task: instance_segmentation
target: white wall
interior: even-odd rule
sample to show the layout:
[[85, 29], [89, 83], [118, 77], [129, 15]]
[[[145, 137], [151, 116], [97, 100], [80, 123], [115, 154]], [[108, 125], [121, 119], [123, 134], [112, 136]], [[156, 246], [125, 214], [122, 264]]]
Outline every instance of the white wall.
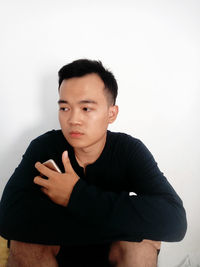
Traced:
[[82, 58], [100, 59], [109, 68], [114, 72], [119, 84], [119, 94], [118, 103], [120, 107], [120, 114], [118, 120], [110, 129], [117, 131], [124, 131], [143, 140], [155, 157], [164, 172], [183, 200], [188, 215], [188, 231], [184, 240], [180, 243], [164, 243], [160, 256], [160, 267], [174, 267], [189, 253], [199, 253], [200, 233], [200, 217], [199, 213], [200, 189], [199, 175], [200, 168], [198, 162], [200, 152], [199, 131], [200, 48], [200, 0], [153, 0], [149, 1], [141, 0], [115, 0], [107, 1], [89, 0], [85, 1], [65, 0], [17, 0], [1, 0], [0, 5], [0, 121], [1, 128], [0, 171], [0, 195], [9, 177], [21, 159], [22, 155], [31, 139], [52, 128], [59, 128], [57, 120], [57, 71], [63, 65], [75, 59]]

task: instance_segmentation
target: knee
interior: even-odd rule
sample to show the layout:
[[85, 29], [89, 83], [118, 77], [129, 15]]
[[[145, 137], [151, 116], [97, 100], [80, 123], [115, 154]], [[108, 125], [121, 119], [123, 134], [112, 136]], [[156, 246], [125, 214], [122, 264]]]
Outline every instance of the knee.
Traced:
[[161, 246], [161, 241], [157, 241], [145, 239], [140, 243], [149, 245], [150, 248], [151, 246], [151, 248], [156, 250], [156, 251], [160, 250]]
[[10, 246], [10, 256], [18, 262], [23, 262], [28, 260], [26, 259], [33, 259], [37, 261], [39, 261], [43, 258], [47, 256], [47, 257], [51, 256], [55, 257], [58, 254], [59, 250], [59, 246], [51, 246], [36, 244], [27, 243], [23, 242], [17, 241], [12, 240]]
[[139, 242], [117, 241], [112, 243], [109, 254], [109, 260], [111, 264], [115, 264], [120, 263], [126, 261], [131, 261], [131, 258], [141, 258], [145, 255], [153, 255], [157, 256], [157, 251], [160, 249], [161, 243], [160, 241], [146, 240], [146, 239], [141, 242]]
[[120, 262], [123, 258], [125, 253], [125, 249], [123, 245], [123, 242], [125, 241], [115, 241], [117, 242], [113, 242], [111, 245], [109, 253], [109, 261], [112, 265]]

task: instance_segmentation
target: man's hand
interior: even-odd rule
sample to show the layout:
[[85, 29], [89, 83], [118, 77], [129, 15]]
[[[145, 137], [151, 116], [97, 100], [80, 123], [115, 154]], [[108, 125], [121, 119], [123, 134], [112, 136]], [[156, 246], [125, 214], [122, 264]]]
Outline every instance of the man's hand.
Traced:
[[73, 188], [79, 179], [80, 179], [76, 173], [73, 169], [70, 162], [67, 151], [64, 151], [62, 155], [62, 161], [65, 169], [65, 173], [59, 173], [50, 169], [39, 162], [38, 161], [35, 165], [36, 169], [43, 175], [47, 177], [49, 179], [45, 179], [40, 176], [36, 176], [34, 179], [34, 183], [41, 186], [41, 190], [55, 203], [66, 207], [68, 204]]

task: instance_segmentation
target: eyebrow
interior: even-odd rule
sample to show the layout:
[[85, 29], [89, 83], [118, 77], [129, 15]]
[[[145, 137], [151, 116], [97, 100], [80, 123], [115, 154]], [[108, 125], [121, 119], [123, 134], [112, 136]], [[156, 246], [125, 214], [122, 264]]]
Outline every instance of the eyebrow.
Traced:
[[[77, 103], [81, 104], [97, 104], [97, 102], [93, 100], [87, 99], [86, 100], [82, 100]], [[64, 100], [60, 99], [58, 102], [58, 104], [68, 104], [70, 103], [66, 100]]]

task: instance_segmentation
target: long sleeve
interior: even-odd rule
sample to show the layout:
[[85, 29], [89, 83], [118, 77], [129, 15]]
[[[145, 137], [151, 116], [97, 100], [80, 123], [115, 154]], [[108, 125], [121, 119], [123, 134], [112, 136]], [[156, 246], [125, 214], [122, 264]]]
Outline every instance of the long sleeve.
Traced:
[[[182, 202], [174, 190], [160, 171], [151, 154], [141, 142], [130, 140], [119, 145], [112, 144], [106, 148], [98, 162], [90, 166], [93, 170], [89, 180], [79, 175], [81, 179], [77, 183], [73, 190], [68, 206], [64, 208], [54, 203], [42, 193], [39, 187], [32, 182], [37, 173], [34, 165], [37, 160], [43, 162], [52, 157], [62, 170], [63, 168], [61, 158], [62, 152], [66, 149], [70, 149], [64, 141], [60, 141], [60, 136], [56, 141], [55, 132], [38, 138], [32, 142], [25, 153], [21, 162], [6, 185], [0, 204], [0, 233], [4, 238], [34, 243], [49, 244], [89, 244], [107, 242], [118, 240], [140, 241], [146, 239], [169, 241], [178, 241], [183, 238], [186, 230], [186, 217]], [[73, 167], [79, 174], [79, 170], [71, 157]], [[137, 196], [129, 196], [130, 191], [136, 192]]]
[[[90, 185], [81, 179], [74, 188], [69, 205], [69, 209], [78, 217], [89, 224], [104, 225], [110, 234], [113, 233], [113, 237], [123, 236], [124, 239], [132, 241], [139, 241], [143, 239], [148, 239], [166, 241], [179, 241], [184, 237], [187, 227], [186, 216], [182, 201], [159, 169], [153, 157], [149, 151], [141, 141], [137, 140], [137, 145], [132, 149], [128, 146], [129, 153], [120, 156], [122, 161], [124, 161], [124, 175], [127, 181], [126, 191], [116, 193], [104, 191], [94, 185]], [[129, 196], [129, 191], [134, 191], [137, 195]], [[123, 160], [123, 156], [127, 160]]]

